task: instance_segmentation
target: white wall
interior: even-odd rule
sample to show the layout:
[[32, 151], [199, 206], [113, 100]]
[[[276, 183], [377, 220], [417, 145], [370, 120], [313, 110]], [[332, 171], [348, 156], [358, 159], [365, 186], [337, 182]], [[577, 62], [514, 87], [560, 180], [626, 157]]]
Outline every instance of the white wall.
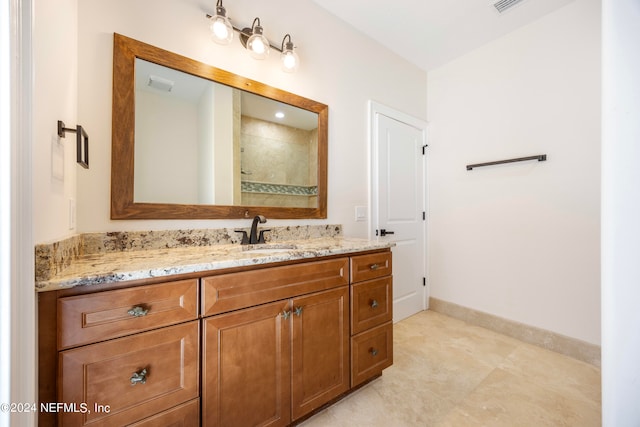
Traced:
[[640, 270], [638, 266], [638, 255], [640, 251], [640, 169], [637, 164], [640, 157], [640, 32], [640, 2], [636, 0], [603, 0], [603, 108], [602, 193], [602, 320], [603, 342], [602, 350], [603, 422], [604, 427], [630, 427], [640, 425], [640, 407], [637, 400], [640, 395], [640, 311], [637, 304], [640, 299]]
[[[600, 228], [600, 2], [596, 0], [576, 0], [556, 12], [428, 73], [428, 120], [430, 124], [430, 146], [428, 156], [430, 212], [429, 231], [429, 267], [430, 296], [593, 343], [600, 344]], [[465, 171], [466, 164], [525, 156], [547, 153], [548, 162], [517, 163]]]
[[[295, 75], [284, 73], [280, 70], [277, 54], [262, 62], [251, 59], [236, 37], [231, 46], [220, 46], [210, 41], [205, 13], [213, 12], [215, 3], [206, 4], [198, 0], [112, 0], [84, 0], [78, 3], [78, 97], [73, 86], [67, 90], [61, 83], [55, 91], [63, 91], [54, 101], [41, 87], [35, 95], [59, 116], [64, 105], [77, 106], [78, 120], [90, 133], [90, 170], [78, 170], [78, 232], [121, 230], [220, 227], [244, 226], [247, 221], [113, 221], [109, 220], [110, 192], [112, 46], [112, 34], [116, 32], [213, 65], [329, 105], [329, 182], [328, 219], [315, 223], [342, 223], [346, 235], [367, 236], [367, 222], [354, 222], [354, 206], [368, 204], [367, 119], [367, 100], [372, 99], [423, 119], [426, 115], [426, 74], [355, 31], [309, 0], [276, 0], [268, 2], [238, 0], [225, 4], [229, 16], [240, 26], [250, 25], [254, 17], [260, 16], [266, 35], [275, 43], [280, 43], [285, 33], [290, 32], [303, 64]], [[45, 165], [49, 157], [45, 152], [34, 172], [36, 183], [46, 184], [36, 210], [36, 243], [67, 235], [65, 195], [59, 196], [49, 183]], [[58, 31], [68, 26], [51, 22], [38, 31], [40, 39], [57, 40]], [[42, 135], [38, 144], [44, 149], [54, 126], [44, 120], [36, 126]], [[50, 63], [41, 62], [38, 71], [55, 70], [61, 59], [52, 56]], [[61, 40], [53, 46], [53, 53], [62, 54], [68, 47]], [[63, 82], [75, 80], [74, 69], [65, 69]], [[73, 29], [74, 15], [63, 19]], [[275, 225], [301, 221], [272, 221]], [[72, 64], [74, 47], [72, 42], [69, 47]]]
[[[46, 0], [34, 0], [33, 47], [34, 74], [33, 79], [33, 166], [34, 174], [33, 189], [34, 237], [37, 243], [56, 240], [73, 234], [77, 231], [69, 228], [69, 199], [76, 199], [76, 178], [79, 167], [76, 163], [76, 144], [75, 133], [68, 133], [64, 139], [57, 137], [57, 121], [62, 120], [68, 128], [75, 128], [77, 124], [86, 125], [78, 121], [77, 26], [77, 0], [62, 0], [53, 2]], [[93, 136], [89, 127], [90, 141]]]
[[[188, 141], [192, 142], [198, 140], [199, 105], [193, 101], [174, 97], [168, 97], [163, 94], [138, 89], [135, 94], [136, 104], [136, 113], [135, 134], [139, 136], [135, 149], [135, 169], [137, 173], [134, 180], [134, 200], [141, 202], [167, 202], [172, 200], [183, 204], [198, 203], [198, 144], [183, 142]], [[143, 110], [148, 114], [138, 114]]]

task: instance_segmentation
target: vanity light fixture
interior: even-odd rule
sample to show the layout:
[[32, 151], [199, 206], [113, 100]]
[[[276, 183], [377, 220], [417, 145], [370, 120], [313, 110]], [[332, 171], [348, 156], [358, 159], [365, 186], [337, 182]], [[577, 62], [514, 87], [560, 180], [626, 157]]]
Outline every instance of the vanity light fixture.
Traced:
[[216, 7], [216, 12], [214, 16], [206, 15], [212, 21], [210, 25], [211, 35], [212, 40], [217, 43], [222, 45], [226, 45], [230, 44], [233, 38], [233, 31], [234, 29], [226, 15], [226, 10], [222, 4], [222, 0], [218, 0]]
[[[286, 34], [282, 40], [281, 49], [281, 57], [282, 67], [283, 71], [288, 72], [293, 72], [297, 71], [299, 63], [299, 58], [297, 54], [294, 50], [294, 46], [292, 42], [290, 34]], [[285, 45], [285, 39], [286, 41], [288, 37], [288, 41]]]
[[298, 71], [300, 60], [294, 48], [290, 34], [285, 35], [280, 46], [274, 46], [264, 35], [259, 16], [255, 18], [250, 28], [246, 27], [241, 29], [231, 24], [230, 20], [226, 15], [226, 10], [222, 4], [222, 0], [217, 0], [216, 11], [214, 15], [206, 14], [206, 17], [210, 22], [211, 37], [214, 42], [225, 45], [231, 43], [234, 31], [238, 32], [241, 44], [247, 49], [253, 58], [261, 60], [267, 57], [271, 48], [281, 53], [281, 62], [283, 71], [291, 73]]

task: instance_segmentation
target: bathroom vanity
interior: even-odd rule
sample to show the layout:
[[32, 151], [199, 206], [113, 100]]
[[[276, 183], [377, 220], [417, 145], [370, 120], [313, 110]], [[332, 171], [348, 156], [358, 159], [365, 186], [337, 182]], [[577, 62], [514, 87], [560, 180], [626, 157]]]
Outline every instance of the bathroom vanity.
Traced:
[[[380, 375], [392, 362], [392, 242], [343, 238], [337, 225], [275, 227], [257, 232], [257, 226], [268, 218], [327, 219], [328, 106], [116, 33], [113, 38], [113, 110], [111, 174], [111, 216], [112, 220], [254, 218], [250, 233], [235, 229], [91, 233], [36, 247], [36, 289], [38, 293], [39, 388], [40, 426], [285, 426], [294, 424]], [[171, 80], [194, 79], [203, 85], [206, 95], [197, 97], [199, 116], [211, 118], [197, 133], [208, 137], [191, 139], [192, 149], [178, 151], [197, 154], [190, 160], [176, 157], [175, 138], [162, 136], [179, 134], [181, 144], [187, 144], [187, 126], [173, 118], [172, 94], [147, 93], [151, 74]], [[292, 118], [273, 124], [271, 116], [253, 115], [255, 100], [289, 111]], [[221, 159], [221, 164], [198, 164], [204, 172], [191, 181], [170, 176], [182, 165], [191, 170], [202, 159]], [[147, 117], [158, 117], [158, 101], [162, 98], [163, 112], [173, 120], [154, 120], [152, 127], [145, 127], [145, 105], [155, 106]], [[213, 183], [229, 184], [214, 189]]]
[[296, 423], [377, 376], [392, 363], [392, 258], [389, 243], [333, 237], [244, 248], [232, 245], [94, 254], [82, 257], [59, 274], [37, 283], [39, 289], [40, 401], [67, 403], [61, 410], [40, 414], [40, 425], [233, 426], [271, 425], [284, 426]]

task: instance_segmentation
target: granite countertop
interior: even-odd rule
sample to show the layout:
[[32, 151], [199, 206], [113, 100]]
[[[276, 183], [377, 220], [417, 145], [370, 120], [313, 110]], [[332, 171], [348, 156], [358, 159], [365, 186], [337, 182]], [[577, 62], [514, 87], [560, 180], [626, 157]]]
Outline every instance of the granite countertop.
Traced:
[[[182, 274], [204, 272], [213, 270], [312, 258], [393, 247], [393, 243], [383, 241], [349, 238], [339, 236], [277, 242], [259, 245], [220, 244], [220, 245], [106, 252], [81, 256], [70, 265], [46, 280], [36, 280], [36, 291], [49, 291], [75, 287]], [[267, 248], [273, 251], [262, 251]]]

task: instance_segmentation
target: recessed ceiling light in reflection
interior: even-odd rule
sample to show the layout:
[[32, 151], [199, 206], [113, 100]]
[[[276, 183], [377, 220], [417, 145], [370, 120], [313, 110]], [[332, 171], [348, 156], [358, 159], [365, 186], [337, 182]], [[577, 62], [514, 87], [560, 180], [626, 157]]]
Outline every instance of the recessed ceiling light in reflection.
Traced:
[[281, 119], [285, 117], [285, 114], [283, 112], [279, 111], [275, 113], [275, 117], [279, 119]]

